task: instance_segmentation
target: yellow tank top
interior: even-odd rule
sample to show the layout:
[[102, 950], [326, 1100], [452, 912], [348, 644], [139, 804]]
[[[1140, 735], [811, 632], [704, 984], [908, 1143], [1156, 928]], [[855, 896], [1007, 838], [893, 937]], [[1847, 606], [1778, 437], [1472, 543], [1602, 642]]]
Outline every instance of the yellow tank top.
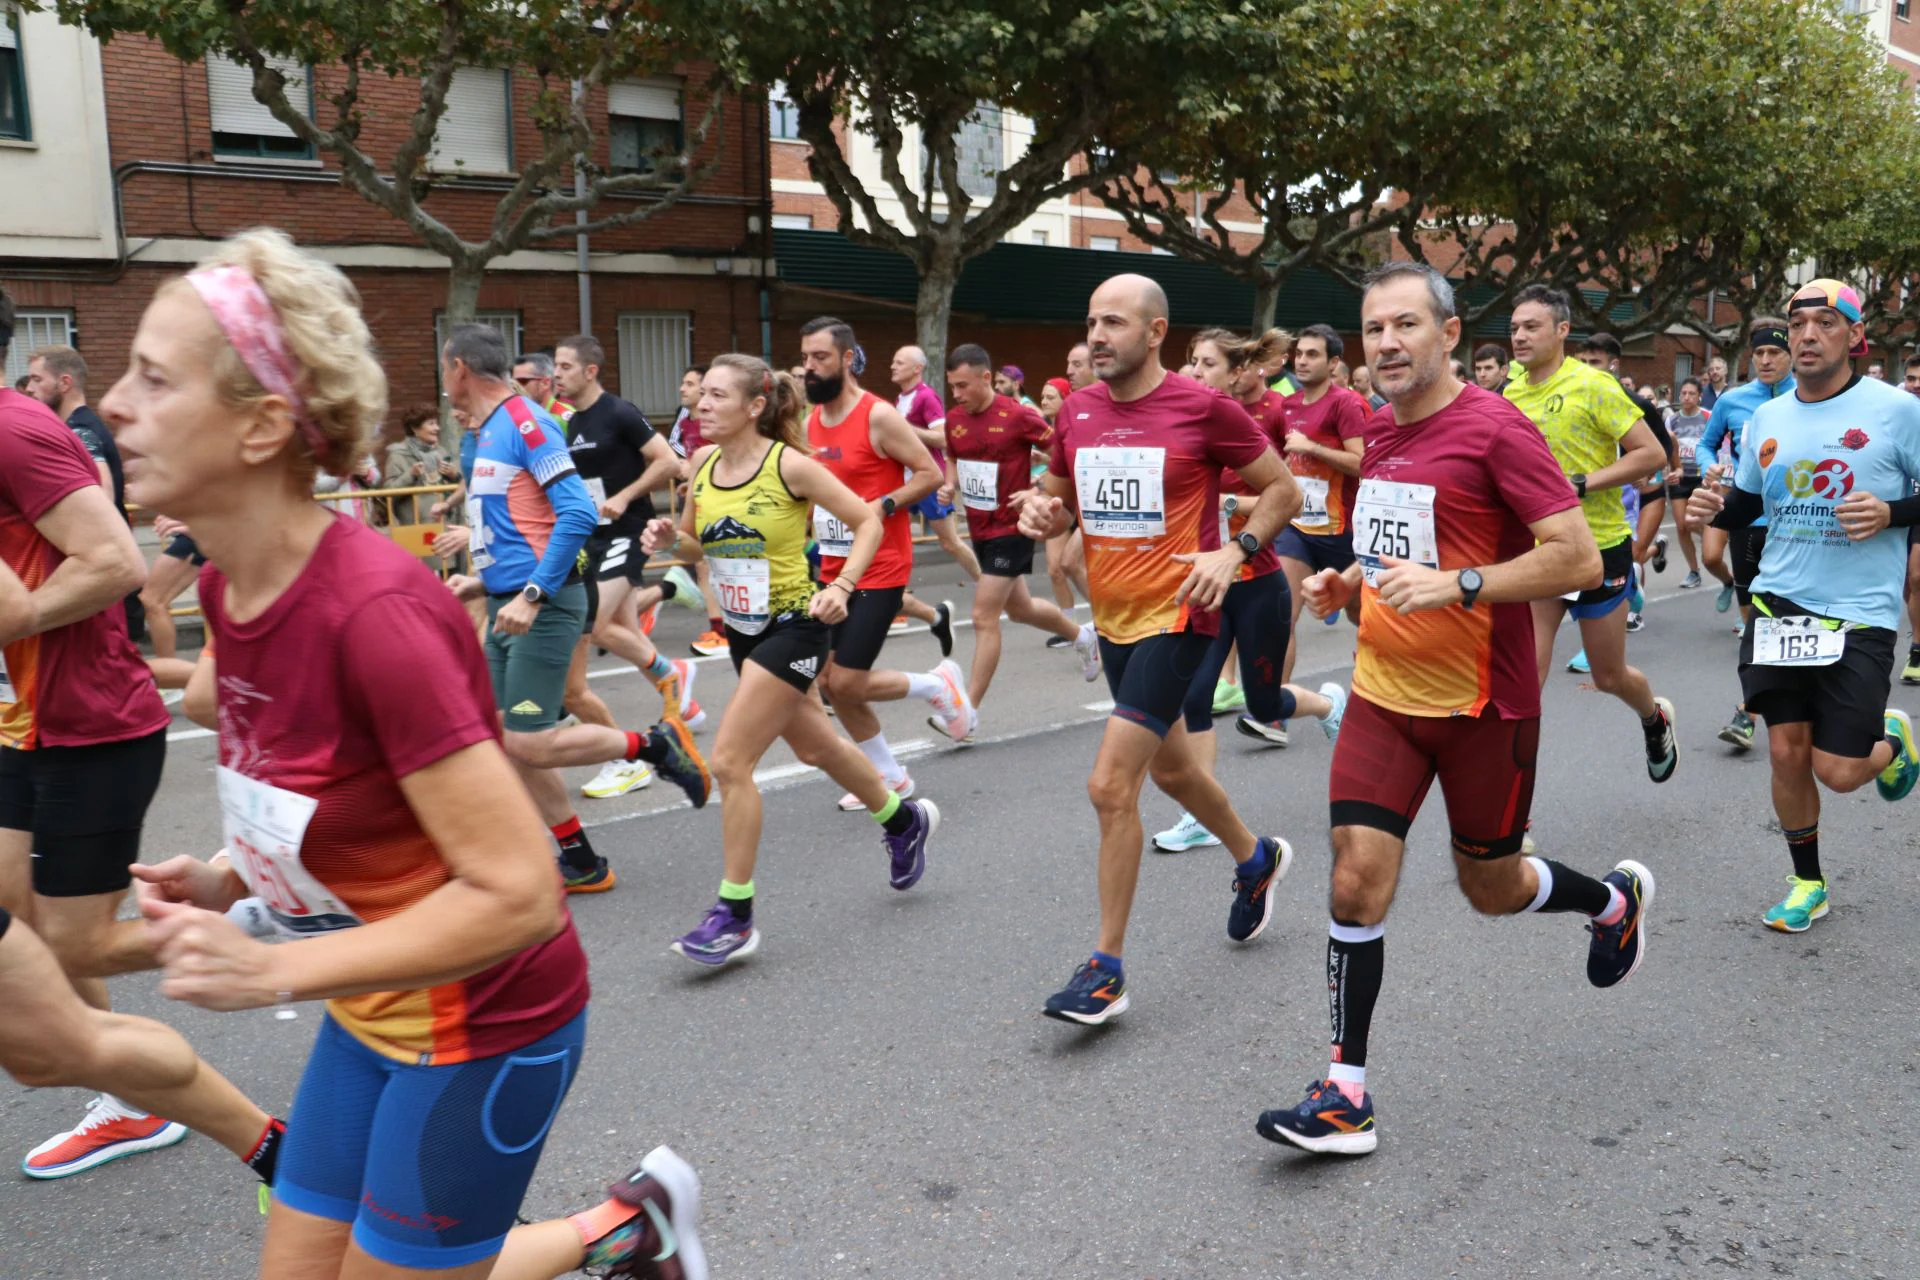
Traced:
[[698, 470], [691, 485], [695, 519], [711, 579], [727, 625], [743, 634], [758, 634], [784, 614], [804, 614], [815, 589], [805, 553], [809, 533], [811, 504], [791, 493], [780, 474], [780, 460], [787, 446], [773, 441], [754, 476], [733, 488], [716, 483], [713, 473], [721, 454], [716, 448]]

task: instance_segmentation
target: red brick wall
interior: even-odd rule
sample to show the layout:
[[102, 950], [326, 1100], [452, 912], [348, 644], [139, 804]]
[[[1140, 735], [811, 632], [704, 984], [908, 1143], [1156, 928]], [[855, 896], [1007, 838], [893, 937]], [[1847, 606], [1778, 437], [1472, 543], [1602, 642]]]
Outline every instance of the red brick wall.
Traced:
[[[406, 226], [349, 190], [336, 185], [230, 177], [133, 174], [124, 184], [125, 225], [130, 236], [219, 237], [257, 224], [275, 224], [306, 243], [419, 243]], [[122, 36], [102, 47], [111, 151], [116, 165], [143, 160], [211, 164], [214, 159], [204, 66], [179, 62], [154, 41]], [[637, 226], [601, 233], [594, 240], [597, 250], [741, 252], [748, 246], [747, 217], [759, 211], [764, 189], [765, 108], [757, 98], [728, 100], [723, 120], [697, 158], [718, 163], [698, 189], [699, 202], [683, 204]], [[360, 144], [385, 172], [419, 101], [418, 83], [370, 77], [363, 80], [362, 101], [366, 122]], [[465, 237], [476, 240], [486, 237], [499, 192], [440, 189], [430, 194], [423, 207]], [[530, 114], [540, 84], [530, 73], [514, 76], [515, 155], [523, 160], [539, 154], [540, 142]], [[687, 83], [685, 111], [689, 136], [709, 105], [702, 84], [710, 68], [696, 63], [682, 69]], [[316, 116], [323, 125], [331, 121], [327, 94], [336, 91], [343, 72], [323, 65], [315, 70]], [[588, 110], [605, 119], [605, 92], [597, 90]], [[608, 201], [601, 210], [627, 207], [626, 202]], [[604, 162], [606, 139], [595, 140]], [[323, 153], [322, 168], [338, 168]]]

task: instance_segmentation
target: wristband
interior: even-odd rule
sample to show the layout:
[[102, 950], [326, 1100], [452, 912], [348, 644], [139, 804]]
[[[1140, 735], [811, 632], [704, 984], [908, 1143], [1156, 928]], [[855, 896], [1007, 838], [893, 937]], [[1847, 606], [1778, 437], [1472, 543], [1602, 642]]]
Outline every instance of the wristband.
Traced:
[[836, 579], [826, 585], [830, 587], [840, 587], [845, 590], [850, 599], [856, 588], [851, 586], [843, 579]]

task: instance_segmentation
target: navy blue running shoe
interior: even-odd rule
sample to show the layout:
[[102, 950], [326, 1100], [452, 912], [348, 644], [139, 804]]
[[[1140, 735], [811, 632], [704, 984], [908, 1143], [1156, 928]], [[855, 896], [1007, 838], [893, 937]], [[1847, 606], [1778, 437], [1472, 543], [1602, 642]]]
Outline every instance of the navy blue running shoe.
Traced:
[[1316, 1154], [1364, 1155], [1373, 1152], [1378, 1144], [1372, 1096], [1364, 1093], [1362, 1102], [1356, 1107], [1333, 1081], [1317, 1080], [1310, 1084], [1305, 1098], [1292, 1109], [1264, 1111], [1256, 1123], [1257, 1132], [1271, 1141], [1292, 1145]]
[[1229, 938], [1237, 942], [1250, 941], [1262, 932], [1270, 920], [1273, 908], [1272, 888], [1283, 879], [1290, 867], [1293, 857], [1291, 847], [1285, 840], [1275, 837], [1265, 837], [1258, 839], [1253, 857], [1236, 868], [1233, 880], [1235, 897], [1230, 910], [1227, 931]]

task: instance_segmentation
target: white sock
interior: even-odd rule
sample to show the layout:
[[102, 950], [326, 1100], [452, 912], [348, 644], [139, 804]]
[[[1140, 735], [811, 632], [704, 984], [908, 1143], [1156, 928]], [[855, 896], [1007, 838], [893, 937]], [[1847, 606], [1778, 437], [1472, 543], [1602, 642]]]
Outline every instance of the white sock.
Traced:
[[1524, 860], [1531, 865], [1535, 871], [1538, 879], [1538, 889], [1531, 903], [1522, 909], [1523, 913], [1539, 911], [1548, 899], [1553, 886], [1553, 875], [1550, 865], [1544, 860], [1533, 856], [1529, 856]]
[[945, 682], [935, 675], [928, 673], [908, 674], [908, 695], [912, 698], [931, 701], [942, 695], [946, 688]]
[[1328, 1070], [1327, 1080], [1337, 1085], [1352, 1085], [1351, 1093], [1345, 1089], [1341, 1090], [1350, 1094], [1359, 1093], [1364, 1097], [1366, 1068], [1343, 1063], [1331, 1063]]
[[881, 776], [891, 787], [906, 776], [905, 769], [895, 760], [883, 732], [868, 740], [856, 743], [858, 748], [874, 766]]
[[1091, 623], [1081, 624], [1077, 643], [1083, 646], [1097, 643], [1097, 632]]

